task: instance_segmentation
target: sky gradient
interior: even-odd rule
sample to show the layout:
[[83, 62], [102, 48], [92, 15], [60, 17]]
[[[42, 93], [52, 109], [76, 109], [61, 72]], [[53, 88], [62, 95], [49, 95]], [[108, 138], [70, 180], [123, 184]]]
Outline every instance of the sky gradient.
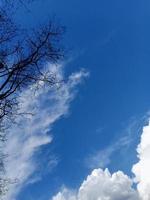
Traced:
[[[27, 91], [20, 101], [23, 101], [23, 109], [34, 109], [34, 105], [37, 105], [37, 116], [32, 119], [26, 119], [25, 123], [19, 118], [22, 127], [14, 127], [8, 131], [10, 136], [10, 141], [8, 140], [6, 151], [15, 153], [10, 159], [7, 168], [8, 176], [17, 177], [21, 180], [19, 184], [11, 187], [11, 191], [5, 200], [98, 200], [98, 198], [105, 200], [105, 187], [102, 193], [95, 185], [93, 180], [97, 180], [97, 184], [100, 185], [103, 177], [107, 184], [117, 185], [118, 189], [117, 194], [110, 191], [110, 196], [111, 200], [123, 199], [136, 200], [139, 198], [136, 190], [132, 189], [132, 182], [133, 172], [135, 177], [139, 177], [138, 171], [137, 167], [132, 167], [138, 162], [137, 153], [143, 164], [146, 155], [141, 153], [143, 147], [140, 147], [138, 153], [136, 150], [138, 144], [145, 144], [145, 139], [141, 139], [141, 135], [149, 141], [148, 148], [150, 143], [150, 137], [145, 135], [145, 125], [150, 133], [148, 123], [149, 119], [150, 99], [150, 22], [150, 1], [132, 0], [115, 0], [117, 1], [105, 0], [84, 1], [78, 0], [65, 0], [61, 1], [55, 0], [38, 0], [28, 6], [29, 12], [24, 7], [16, 12], [16, 20], [24, 27], [29, 28], [37, 23], [42, 23], [50, 17], [66, 27], [66, 32], [62, 41], [67, 50], [66, 56], [63, 62], [58, 66], [48, 66], [53, 70], [57, 70], [58, 76], [63, 78], [68, 77], [68, 81], [58, 93], [54, 91], [44, 91], [41, 89], [37, 95], [32, 101], [26, 97], [33, 91]], [[138, 192], [142, 195], [146, 192], [145, 185], [146, 183], [150, 184], [149, 180], [145, 183], [145, 178], [141, 179], [141, 183], [138, 188]], [[127, 192], [123, 196], [117, 197], [116, 195], [126, 187], [127, 185]], [[110, 183], [110, 178], [117, 176], [124, 182], [120, 187], [117, 177]], [[145, 164], [139, 166], [140, 169], [146, 169]], [[141, 200], [148, 200], [149, 196], [145, 197]], [[102, 171], [109, 167], [109, 171]], [[143, 177], [147, 177], [144, 173]]]

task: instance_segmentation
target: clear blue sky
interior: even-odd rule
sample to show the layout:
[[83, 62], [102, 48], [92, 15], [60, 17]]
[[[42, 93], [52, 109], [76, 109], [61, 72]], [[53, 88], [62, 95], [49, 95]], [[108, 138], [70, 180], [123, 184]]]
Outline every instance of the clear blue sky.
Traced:
[[[29, 7], [33, 14], [24, 11], [18, 12], [18, 20], [26, 26], [34, 25], [36, 21], [43, 22], [50, 16], [56, 16], [56, 18], [62, 25], [66, 26], [66, 32], [64, 36], [63, 43], [70, 50], [66, 56], [66, 62], [65, 71], [66, 75], [84, 68], [91, 74], [78, 88], [78, 92], [71, 104], [69, 110], [69, 114], [55, 123], [52, 130], [53, 140], [51, 144], [45, 146], [40, 149], [39, 159], [43, 159], [48, 154], [58, 158], [59, 162], [51, 171], [46, 167], [44, 161], [40, 172], [42, 179], [23, 188], [17, 199], [26, 200], [34, 199], [39, 200], [49, 200], [51, 196], [57, 193], [62, 185], [72, 188], [77, 188], [94, 167], [100, 167], [97, 162], [93, 167], [88, 163], [92, 161], [92, 155], [115, 145], [117, 150], [112, 151], [110, 161], [103, 165], [108, 168], [113, 172], [119, 169], [129, 174], [131, 166], [136, 160], [136, 155], [135, 148], [139, 140], [139, 132], [142, 122], [143, 116], [149, 111], [150, 103], [150, 5], [150, 1], [134, 0], [95, 0], [91, 1], [71, 0], [47, 0], [41, 1], [39, 0]], [[118, 145], [117, 142], [124, 136], [135, 138], [127, 145]], [[131, 130], [134, 135], [131, 136]]]

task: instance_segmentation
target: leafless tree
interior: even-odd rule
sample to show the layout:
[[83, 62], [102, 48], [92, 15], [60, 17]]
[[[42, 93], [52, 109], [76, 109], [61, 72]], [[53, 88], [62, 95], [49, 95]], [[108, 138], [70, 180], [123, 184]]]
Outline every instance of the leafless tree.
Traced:
[[57, 63], [63, 56], [63, 51], [61, 47], [60, 49], [59, 42], [60, 38], [63, 32], [63, 27], [57, 26], [51, 22], [50, 22], [37, 30], [34, 30], [27, 35], [17, 27], [11, 19], [4, 10], [1, 10], [0, 17], [0, 120], [9, 115], [12, 111], [15, 104], [16, 106], [16, 98], [19, 92], [28, 86], [40, 80], [45, 82], [49, 84], [50, 86], [56, 83], [55, 74], [48, 72], [43, 72], [43, 68], [46, 62]]
[[[0, 129], [3, 130], [3, 120], [11, 118], [15, 114], [17, 114], [17, 107], [18, 103], [17, 99], [20, 93], [25, 89], [31, 85], [42, 81], [46, 84], [49, 84], [50, 87], [54, 85], [58, 81], [55, 74], [50, 71], [44, 69], [44, 67], [48, 62], [57, 64], [63, 57], [64, 52], [60, 45], [60, 40], [62, 35], [64, 31], [64, 28], [55, 24], [53, 21], [49, 22], [38, 28], [26, 33], [16, 24], [7, 9], [6, 11], [6, 5], [13, 4], [14, 1], [8, 0], [3, 0], [3, 1], [0, 7]], [[0, 177], [0, 197], [1, 199], [1, 194], [6, 191], [7, 180]], [[0, 172], [3, 172], [3, 156], [0, 151]], [[5, 136], [2, 130], [0, 136], [0, 140], [2, 143], [5, 139]], [[22, 5], [29, 0], [18, 0]]]

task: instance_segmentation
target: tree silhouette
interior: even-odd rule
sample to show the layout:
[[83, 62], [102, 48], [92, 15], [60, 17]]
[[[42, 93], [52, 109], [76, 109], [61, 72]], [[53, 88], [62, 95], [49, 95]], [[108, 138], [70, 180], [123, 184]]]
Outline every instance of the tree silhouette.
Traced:
[[[6, 127], [2, 124], [6, 119], [10, 119], [17, 113], [18, 97], [20, 93], [33, 84], [37, 84], [42, 81], [44, 84], [48, 84], [50, 87], [57, 83], [57, 79], [55, 74], [47, 69], [45, 70], [46, 63], [58, 63], [63, 57], [64, 52], [60, 44], [60, 40], [64, 30], [63, 26], [59, 26], [52, 21], [51, 21], [36, 29], [34, 29], [29, 32], [25, 33], [25, 31], [18, 27], [10, 13], [10, 10], [5, 8], [10, 4], [13, 8], [14, 1], [8, 0], [3, 0], [0, 7], [0, 130], [0, 141], [3, 143], [6, 137], [3, 130]], [[11, 181], [3, 178], [4, 164], [4, 158], [3, 154], [0, 148], [0, 199], [3, 194], [7, 192], [7, 184]], [[29, 1], [18, 0], [23, 6], [25, 2]]]
[[57, 26], [54, 23], [50, 22], [36, 30], [31, 31], [30, 34], [27, 35], [20, 30], [7, 14], [4, 10], [1, 10], [0, 19], [0, 119], [2, 119], [6, 116], [12, 114], [13, 106], [16, 105], [16, 101], [18, 93], [22, 91], [23, 89], [36, 82], [41, 81], [49, 84], [50, 86], [56, 83], [55, 75], [48, 71], [44, 72], [43, 68], [46, 62], [57, 63], [63, 56], [63, 51], [59, 44], [60, 37], [64, 31], [63, 27]]

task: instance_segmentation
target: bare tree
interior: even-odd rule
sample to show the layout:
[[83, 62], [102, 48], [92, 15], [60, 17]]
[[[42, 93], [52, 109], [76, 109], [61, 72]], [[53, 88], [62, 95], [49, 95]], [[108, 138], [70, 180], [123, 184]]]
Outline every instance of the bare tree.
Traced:
[[[3, 122], [5, 119], [9, 119], [15, 114], [17, 114], [18, 97], [20, 93], [25, 89], [31, 85], [42, 81], [44, 84], [48, 84], [50, 87], [56, 84], [57, 80], [56, 75], [50, 71], [44, 69], [46, 63], [58, 63], [63, 57], [64, 52], [60, 45], [60, 40], [62, 35], [64, 31], [64, 28], [55, 24], [53, 21], [49, 22], [45, 25], [26, 33], [21, 28], [17, 26], [10, 14], [6, 9], [6, 5], [9, 5], [11, 2], [11, 7], [14, 3], [14, 1], [8, 0], [3, 0], [2, 4], [0, 7], [0, 130], [0, 143], [4, 141], [6, 136], [3, 131]], [[10, 181], [3, 178], [4, 164], [4, 155], [2, 154], [0, 148], [0, 198], [7, 190], [7, 185]], [[18, 0], [22, 4], [29, 1]], [[5, 3], [5, 9], [3, 5], [4, 5]]]
[[61, 47], [60, 49], [59, 42], [60, 38], [63, 32], [63, 27], [57, 26], [51, 22], [50, 22], [37, 30], [34, 30], [27, 35], [18, 28], [10, 18], [4, 10], [1, 10], [0, 17], [0, 119], [4, 118], [4, 116], [8, 116], [11, 112], [13, 110], [13, 106], [16, 105], [16, 98], [19, 92], [28, 86], [40, 80], [49, 84], [50, 86], [56, 83], [55, 75], [47, 71], [43, 73], [43, 68], [46, 62], [57, 63], [63, 56], [63, 51]]

